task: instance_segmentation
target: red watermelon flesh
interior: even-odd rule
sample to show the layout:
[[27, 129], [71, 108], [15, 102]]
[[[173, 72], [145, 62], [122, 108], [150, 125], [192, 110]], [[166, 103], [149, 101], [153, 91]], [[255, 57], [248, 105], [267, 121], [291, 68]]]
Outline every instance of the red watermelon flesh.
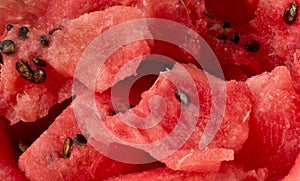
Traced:
[[[118, 5], [124, 5], [133, 6], [136, 0], [100, 0], [102, 1], [96, 0], [70, 0], [66, 1], [44, 0], [39, 0], [37, 1], [25, 1], [27, 11], [32, 13], [40, 17], [36, 25], [42, 28], [46, 28], [49, 30], [57, 25], [57, 21], [58, 22], [66, 18], [71, 19], [77, 18], [84, 14], [93, 12], [103, 10], [110, 7]], [[65, 11], [61, 11], [62, 8]]]
[[12, 55], [7, 55], [3, 54], [3, 63], [2, 67], [0, 88], [1, 92], [1, 110], [0, 108], [1, 115], [5, 115], [10, 120], [12, 124], [16, 123], [21, 120], [27, 122], [31, 122], [47, 115], [49, 109], [58, 102], [61, 102], [71, 96], [71, 89], [72, 79], [65, 77], [58, 73], [48, 63], [43, 69], [46, 73], [46, 80], [40, 84], [35, 84], [21, 77], [16, 69], [16, 62], [20, 60], [28, 63], [32, 70], [41, 67], [34, 65], [32, 59], [35, 58], [39, 58], [47, 62], [48, 62], [43, 53], [48, 50], [39, 43], [39, 37], [45, 34], [41, 31], [35, 30], [33, 27], [26, 25], [29, 29], [31, 31], [27, 34], [28, 38], [22, 39], [18, 37], [18, 32], [21, 25], [14, 25], [14, 27], [11, 31], [7, 32], [3, 35], [2, 40], [13, 40], [17, 48], [16, 53]]
[[273, 59], [274, 63], [284, 63], [285, 65], [289, 65], [294, 61], [295, 51], [300, 48], [299, 43], [295, 37], [299, 37], [300, 18], [298, 16], [293, 24], [286, 24], [284, 20], [284, 12], [291, 2], [296, 2], [299, 7], [300, 1], [293, 1], [283, 0], [277, 3], [273, 3], [273, 1], [269, 0], [259, 0], [258, 7], [255, 13], [257, 17], [251, 21], [251, 26], [257, 30], [257, 37], [261, 42], [265, 44], [264, 46], [269, 49], [265, 53], [269, 56], [269, 60]]
[[[265, 58], [257, 53], [247, 52], [244, 46], [249, 37], [240, 35], [240, 41], [237, 45], [231, 41], [231, 39], [235, 33], [240, 34], [240, 33], [231, 28], [222, 28], [221, 25], [223, 22], [215, 18], [207, 13], [204, 1], [177, 1], [173, 0], [159, 1], [154, 1], [143, 1], [140, 6], [146, 13], [147, 17], [163, 18], [173, 20], [183, 24], [193, 29], [198, 32], [200, 36], [204, 38], [216, 54], [221, 65], [225, 70], [230, 66], [236, 66], [242, 74], [233, 74], [237, 80], [243, 80], [245, 76], [249, 77], [272, 69], [275, 65], [270, 64]], [[180, 62], [194, 62], [194, 59], [189, 55], [183, 52], [183, 50], [158, 41], [155, 44], [153, 52], [169, 56]], [[219, 38], [223, 34], [227, 36], [226, 41]], [[227, 76], [228, 80], [232, 79], [232, 76]]]
[[5, 120], [1, 119], [0, 122], [0, 176], [1, 180], [4, 179], [10, 181], [23, 181], [27, 180], [24, 176], [22, 172], [19, 170], [17, 165], [16, 160], [9, 138], [7, 134], [7, 125]]
[[299, 128], [299, 116], [300, 100], [294, 89], [289, 71], [286, 67], [277, 67], [270, 73], [265, 73], [249, 79], [246, 82], [252, 94], [254, 103], [253, 110], [250, 117], [249, 125], [250, 129], [249, 134], [249, 138], [238, 155], [238, 160], [242, 161], [244, 165], [250, 169], [264, 167], [269, 168], [270, 178], [277, 178], [286, 175], [292, 166], [300, 150], [300, 141], [299, 137], [300, 133]]
[[[187, 111], [189, 116], [181, 118], [183, 123], [188, 127], [193, 128], [191, 121], [197, 116], [196, 109], [199, 109], [200, 114], [197, 125], [194, 132], [192, 131], [192, 135], [182, 147], [180, 145], [180, 150], [172, 155], [164, 161], [173, 169], [178, 164], [173, 164], [174, 159], [178, 161], [180, 157], [184, 157], [180, 152], [185, 153], [194, 152], [193, 158], [199, 159], [199, 164], [192, 169], [199, 171], [207, 165], [214, 165], [216, 169], [221, 160], [232, 160], [234, 152], [240, 149], [242, 145], [248, 137], [248, 117], [251, 110], [251, 104], [248, 90], [244, 83], [239, 83], [232, 81], [226, 83], [227, 102], [226, 103], [226, 112], [220, 129], [211, 143], [203, 150], [199, 150], [199, 142], [210, 114], [211, 105], [211, 95], [206, 74], [192, 65], [184, 65], [184, 67], [195, 82], [197, 87], [199, 98], [194, 93], [188, 93], [192, 101], [190, 106], [180, 110], [180, 103], [175, 96], [175, 86], [169, 81], [176, 77], [176, 81], [180, 85], [179, 89], [186, 91], [191, 91], [191, 85], [186, 83], [187, 74], [180, 68], [180, 64], [175, 64], [174, 68], [170, 71], [162, 73], [150, 90], [142, 94], [142, 99], [140, 103], [130, 111], [124, 113], [120, 113], [114, 116], [107, 116], [105, 122], [106, 126], [113, 134], [130, 143], [136, 143], [140, 144], [151, 143], [162, 139], [168, 136], [179, 122], [179, 116]], [[136, 126], [141, 126], [140, 120], [134, 120], [133, 113], [143, 118], [150, 114], [149, 101], [152, 97], [163, 96], [166, 106], [162, 103], [151, 103], [155, 105], [153, 109], [154, 115], [153, 121], [159, 117], [164, 109], [168, 110], [164, 114], [164, 116], [156, 126], [146, 129], [135, 129], [124, 124], [123, 121], [130, 122]], [[176, 142], [167, 142], [164, 149], [145, 149], [156, 158], [164, 154], [178, 146]], [[213, 81], [213, 85], [223, 83], [219, 79], [212, 77]], [[192, 103], [199, 99], [200, 107], [195, 108]], [[184, 165], [193, 164], [188, 158], [186, 164], [184, 161]], [[202, 158], [204, 153], [213, 157]], [[178, 167], [179, 170], [184, 168]]]
[[267, 176], [267, 171], [264, 169], [258, 169], [257, 171], [253, 170], [249, 171], [245, 171], [244, 169], [239, 166], [231, 164], [223, 164], [219, 171], [203, 173], [192, 172], [178, 171], [172, 170], [168, 168], [161, 168], [150, 170], [138, 173], [134, 173], [113, 178], [109, 179], [111, 181], [125, 181], [138, 180], [142, 180], [146, 178], [150, 181], [159, 181], [174, 180], [178, 181], [185, 180], [191, 181], [198, 180], [209, 181], [213, 180], [217, 181], [226, 180], [251, 180], [264, 181]]
[[257, 7], [258, 0], [244, 0], [246, 1], [234, 0], [221, 1], [215, 0], [205, 0], [205, 5], [209, 13], [216, 18], [224, 22], [229, 22], [231, 27], [232, 27], [241, 34], [243, 34], [253, 32], [253, 30], [250, 26], [249, 23], [254, 17], [255, 19], [255, 11]]
[[292, 69], [292, 73], [294, 81], [295, 87], [295, 88], [299, 94], [300, 92], [300, 50], [296, 50], [295, 55], [294, 64], [293, 62]]
[[294, 165], [287, 176], [282, 180], [284, 181], [289, 181], [300, 180], [300, 154], [299, 154], [296, 160]]
[[30, 23], [36, 20], [37, 20], [37, 16], [27, 11], [25, 7], [27, 7], [26, 6], [22, 0], [7, 0], [5, 1], [1, 1], [0, 4], [0, 20], [1, 18], [0, 27], [0, 34], [1, 36], [5, 29], [5, 26], [10, 23]]
[[[57, 71], [66, 76], [72, 77], [75, 73], [76, 67], [83, 53], [91, 42], [93, 40], [106, 30], [118, 24], [131, 20], [143, 18], [142, 12], [135, 8], [122, 6], [114, 6], [103, 11], [99, 11], [85, 15], [73, 20], [66, 20], [61, 24], [62, 30], [55, 33], [51, 40], [51, 44], [48, 50], [47, 59], [49, 62]], [[127, 45], [123, 45], [118, 51], [114, 52], [104, 64], [100, 71], [97, 79], [96, 90], [101, 92], [107, 89], [120, 80], [135, 73], [136, 69], [141, 61], [143, 56], [149, 54], [150, 50], [146, 41], [138, 41]], [[125, 73], [115, 78], [116, 74], [120, 72], [120, 70], [123, 66], [134, 58], [136, 63], [131, 65]], [[95, 57], [96, 62], [99, 55], [99, 51], [106, 53], [106, 49], [102, 49], [97, 52], [95, 51], [88, 57]], [[94, 65], [85, 65], [89, 67], [80, 67], [82, 68], [81, 72], [91, 69]], [[83, 76], [76, 77], [84, 83], [86, 83], [85, 76], [85, 72]], [[113, 38], [121, 37], [119, 35], [115, 34]], [[58, 57], [60, 61], [56, 61]], [[88, 85], [91, 89], [90, 85]]]
[[33, 122], [19, 122], [16, 124], [12, 125], [8, 127], [8, 134], [9, 136], [14, 149], [14, 151], [17, 157], [19, 157], [24, 151], [20, 150], [19, 145], [20, 142], [24, 142], [25, 146], [29, 146], [54, 122], [55, 118], [59, 116], [65, 108], [71, 104], [72, 98], [69, 98], [63, 102], [55, 105], [51, 108], [46, 116]]
[[[102, 180], [109, 177], [120, 174], [124, 174], [156, 167], [161, 165], [156, 163], [143, 165], [127, 164], [110, 159], [106, 157], [96, 150], [88, 143], [84, 146], [80, 146], [73, 142], [72, 150], [69, 158], [63, 158], [62, 151], [64, 140], [68, 137], [73, 138], [75, 134], [80, 134], [81, 132], [77, 125], [77, 123], [73, 109], [73, 105], [69, 106], [56, 120], [27, 150], [19, 159], [19, 166], [30, 180]], [[101, 107], [100, 113], [101, 117], [111, 114], [112, 110], [109, 94], [105, 93], [96, 97], [98, 106]], [[86, 93], [77, 96], [76, 101], [84, 101], [93, 98], [93, 94], [86, 90]], [[148, 156], [148, 154], [140, 151], [140, 156]]]

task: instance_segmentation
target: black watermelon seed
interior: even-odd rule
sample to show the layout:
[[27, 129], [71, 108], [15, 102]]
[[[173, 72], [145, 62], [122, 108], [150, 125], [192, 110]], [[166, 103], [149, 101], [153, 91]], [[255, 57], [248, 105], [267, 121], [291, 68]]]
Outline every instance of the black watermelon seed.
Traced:
[[38, 84], [43, 83], [46, 79], [46, 72], [43, 70], [38, 68], [39, 69], [35, 69], [33, 72], [32, 78], [31, 81], [32, 82], [36, 84]]
[[13, 28], [13, 25], [9, 24], [6, 25], [6, 30], [9, 31]]
[[186, 92], [185, 92], [181, 90], [176, 90], [175, 95], [178, 100], [183, 104], [188, 106], [190, 103], [190, 99]]
[[248, 40], [245, 45], [246, 50], [250, 52], [258, 52], [260, 48], [260, 47], [259, 43], [255, 40]]
[[14, 41], [10, 40], [5, 40], [1, 43], [0, 48], [0, 49], [2, 52], [3, 53], [8, 55], [9, 54], [14, 54], [16, 51], [16, 47]]
[[29, 31], [30, 30], [26, 27], [24, 26], [20, 28], [19, 31], [19, 37], [24, 39], [28, 38], [27, 35]]
[[71, 138], [66, 138], [64, 142], [62, 152], [63, 158], [69, 158], [70, 156], [73, 142]]
[[74, 138], [74, 141], [77, 145], [82, 146], [86, 145], [87, 144], [87, 140], [84, 136], [80, 134], [76, 134]]
[[54, 28], [56, 29], [51, 29], [53, 30], [49, 31], [49, 35], [51, 35], [57, 31], [62, 29], [60, 28]]
[[225, 28], [223, 29], [230, 28], [230, 22], [225, 21], [225, 22], [222, 23], [222, 27]]
[[46, 62], [41, 59], [37, 58], [33, 58], [32, 60], [34, 64], [41, 67], [45, 67], [46, 66]]
[[18, 143], [18, 148], [22, 153], [26, 151], [30, 145], [29, 143], [23, 140], [19, 140]]
[[223, 34], [221, 34], [218, 38], [218, 39], [226, 41], [225, 40], [227, 39], [227, 35]]
[[295, 22], [297, 18], [298, 12], [298, 6], [296, 2], [293, 2], [285, 9], [284, 14], [284, 20], [286, 24], [291, 24]]
[[47, 37], [45, 36], [41, 36], [40, 38], [40, 42], [42, 46], [47, 47], [49, 45], [49, 41]]
[[29, 65], [25, 62], [21, 60], [20, 60], [16, 62], [16, 69], [21, 76], [22, 77], [28, 80], [31, 80], [33, 75], [33, 73]]
[[236, 33], [232, 36], [231, 40], [233, 43], [238, 44], [240, 40], [240, 36]]
[[1, 53], [0, 54], [0, 64], [3, 64], [3, 57]]

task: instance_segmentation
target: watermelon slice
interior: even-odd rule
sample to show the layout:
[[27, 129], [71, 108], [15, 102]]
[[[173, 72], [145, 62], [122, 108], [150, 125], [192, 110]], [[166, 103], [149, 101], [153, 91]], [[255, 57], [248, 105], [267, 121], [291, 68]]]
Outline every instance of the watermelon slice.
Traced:
[[267, 176], [267, 171], [264, 169], [258, 169], [257, 171], [253, 170], [247, 172], [242, 168], [236, 165], [230, 164], [226, 164], [221, 167], [219, 171], [215, 172], [199, 173], [193, 172], [175, 171], [168, 168], [160, 168], [146, 171], [138, 173], [134, 173], [113, 178], [109, 179], [109, 181], [124, 181], [137, 180], [141, 180], [145, 178], [150, 181], [176, 180], [201, 180], [205, 181], [218, 180], [251, 180], [264, 181]]
[[0, 122], [0, 177], [1, 179], [10, 180], [23, 181], [27, 180], [23, 174], [18, 168], [17, 164], [10, 141], [7, 134], [7, 130], [6, 129], [7, 125], [5, 120], [1, 119]]
[[247, 168], [252, 169], [263, 167], [267, 167], [271, 178], [282, 177], [288, 173], [300, 151], [299, 113], [300, 103], [299, 95], [296, 94], [289, 71], [286, 67], [277, 67], [270, 73], [265, 73], [251, 78], [246, 82], [252, 94], [254, 103], [253, 112], [251, 113], [249, 138], [238, 155], [238, 160], [241, 160]]
[[[73, 111], [73, 105], [69, 106], [55, 121], [21, 156], [19, 160], [19, 166], [25, 173], [28, 179], [33, 180], [102, 180], [109, 177], [120, 174], [124, 174], [156, 167], [161, 165], [156, 163], [143, 165], [127, 164], [116, 161], [106, 157], [92, 147], [89, 143], [80, 145], [74, 139], [69, 158], [64, 158], [64, 154], [62, 152], [64, 142], [68, 137], [73, 139], [76, 134], [81, 134]], [[110, 96], [106, 93], [96, 97], [98, 105], [101, 109], [100, 114], [102, 118], [113, 111], [110, 102]], [[77, 96], [76, 101], [82, 102], [88, 99], [93, 98], [93, 94], [86, 90], [85, 93]], [[142, 151], [136, 151], [136, 157], [149, 157], [149, 155]], [[110, 146], [109, 151], [113, 150]]]
[[[227, 95], [226, 108], [226, 112], [219, 131], [209, 145], [202, 150], [198, 148], [201, 136], [205, 139], [210, 140], [209, 136], [203, 134], [205, 126], [209, 119], [212, 107], [212, 90], [209, 86], [208, 77], [211, 78], [211, 85], [216, 86], [225, 85], [225, 82], [211, 76], [207, 76], [193, 65], [185, 65], [175, 64], [174, 68], [170, 71], [163, 73], [149, 91], [143, 93], [141, 102], [131, 110], [124, 113], [120, 113], [114, 116], [107, 116], [105, 120], [105, 125], [114, 135], [132, 145], [143, 149], [150, 153], [151, 155], [167, 164], [170, 168], [181, 170], [203, 171], [211, 168], [218, 169], [222, 160], [232, 160], [234, 152], [240, 149], [248, 136], [248, 125], [247, 121], [251, 110], [251, 105], [249, 92], [245, 84], [233, 81], [226, 83], [226, 91]], [[171, 83], [171, 80], [177, 83], [177, 89], [183, 90], [189, 94], [191, 102], [189, 107], [184, 107], [180, 111], [180, 103], [176, 98], [175, 93], [176, 89], [175, 85]], [[85, 129], [88, 129], [92, 137], [102, 136], [95, 130], [96, 126], [91, 123], [90, 125], [79, 125]], [[158, 142], [160, 149], [153, 147], [144, 147], [140, 144], [152, 144], [168, 136], [170, 135], [167, 142]], [[177, 133], [171, 133], [177, 124], [184, 127], [183, 132]], [[197, 93], [193, 92], [193, 85], [187, 80], [191, 80], [195, 81]], [[167, 101], [162, 103], [158, 96], [162, 97]], [[171, 150], [176, 150], [166, 159]], [[193, 158], [198, 160], [194, 166]], [[220, 96], [217, 102], [222, 102]], [[201, 104], [197, 107], [198, 99]], [[136, 130], [136, 126], [143, 126]], [[214, 127], [217, 127], [217, 123], [214, 123]], [[143, 122], [144, 119], [151, 121]], [[146, 123], [147, 129], [143, 128]], [[156, 126], [151, 127], [154, 122]], [[176, 134], [182, 135], [178, 138]], [[178, 126], [175, 132], [180, 129]], [[151, 116], [151, 112], [156, 113]], [[190, 155], [192, 159], [187, 159]], [[188, 140], [181, 140], [186, 138]], [[140, 118], [135, 117], [136, 115]], [[125, 125], [130, 124], [130, 126]]]

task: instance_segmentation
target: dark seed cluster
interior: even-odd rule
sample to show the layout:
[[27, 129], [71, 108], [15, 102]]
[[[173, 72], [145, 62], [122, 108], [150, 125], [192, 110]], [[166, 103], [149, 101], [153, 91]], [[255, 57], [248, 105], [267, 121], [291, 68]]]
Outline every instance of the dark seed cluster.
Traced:
[[44, 70], [37, 68], [39, 69], [32, 70], [30, 66], [25, 62], [21, 60], [20, 60], [16, 62], [16, 69], [20, 76], [27, 80], [28, 80], [36, 84], [39, 84], [45, 81], [46, 79], [46, 74]]
[[[46, 79], [46, 73], [43, 69], [39, 68], [33, 70], [29, 65], [29, 64], [22, 60], [20, 60], [16, 62], [16, 69], [18, 73], [19, 73], [21, 77], [34, 83], [39, 84], [45, 81]], [[3, 64], [3, 59], [2, 54], [8, 55], [15, 54], [17, 50], [16, 43], [12, 40], [5, 40], [1, 42], [0, 47], [1, 52], [0, 55], [0, 64]], [[27, 39], [29, 30], [27, 26], [23, 26], [18, 29], [17, 36], [22, 39]], [[40, 58], [34, 57], [32, 60], [33, 64], [39, 67], [44, 67], [46, 66], [46, 62]], [[44, 47], [46, 47], [49, 45], [49, 41], [47, 37], [48, 36], [41, 36], [39, 40], [40, 44]], [[14, 26], [10, 24], [6, 24], [6, 29], [7, 31], [11, 31]], [[58, 30], [57, 28], [55, 31]]]
[[248, 40], [245, 45], [245, 49], [250, 52], [258, 52], [260, 49], [260, 44], [255, 40]]
[[28, 35], [29, 29], [26, 27], [24, 26], [20, 28], [19, 31], [19, 37], [23, 39], [24, 39], [28, 38], [27, 33]]
[[187, 93], [181, 90], [176, 90], [175, 95], [178, 100], [183, 104], [188, 106], [190, 103], [190, 99]]
[[284, 14], [284, 20], [286, 24], [292, 24], [296, 21], [298, 13], [298, 4], [295, 2], [293, 2], [285, 9]]
[[3, 54], [8, 54], [6, 55], [13, 54], [16, 52], [16, 46], [14, 42], [15, 41], [9, 40], [5, 40], [1, 43], [0, 47], [0, 51], [1, 50]]

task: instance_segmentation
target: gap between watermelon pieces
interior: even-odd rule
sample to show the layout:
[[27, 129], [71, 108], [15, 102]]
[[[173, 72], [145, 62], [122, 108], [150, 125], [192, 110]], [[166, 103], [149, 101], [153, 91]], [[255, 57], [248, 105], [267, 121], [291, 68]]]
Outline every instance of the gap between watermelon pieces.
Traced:
[[1, 118], [0, 121], [0, 180], [4, 179], [8, 181], [23, 181], [27, 180], [23, 174], [19, 169], [17, 163], [9, 138], [7, 134], [7, 125], [5, 120]]
[[253, 170], [249, 171], [245, 171], [242, 167], [228, 163], [224, 163], [221, 167], [219, 171], [202, 173], [192, 172], [177, 171], [166, 168], [160, 168], [146, 171], [138, 173], [134, 173], [126, 175], [121, 175], [121, 176], [108, 179], [110, 181], [122, 181], [141, 180], [145, 180], [146, 177], [148, 181], [172, 181], [176, 180], [179, 181], [183, 180], [192, 181], [198, 180], [205, 181], [210, 181], [215, 180], [213, 181], [230, 180], [232, 181], [237, 180], [251, 180], [264, 181], [268, 174], [266, 169], [258, 169], [257, 171]]
[[268, 168], [270, 178], [281, 178], [286, 175], [292, 166], [296, 158], [300, 151], [300, 129], [299, 131], [300, 123], [300, 98], [294, 89], [292, 79], [289, 71], [285, 66], [275, 68], [271, 73], [266, 73], [250, 78], [246, 82], [252, 94], [253, 108], [250, 118], [249, 125], [250, 129], [248, 139], [244, 145], [242, 150], [238, 153], [237, 158], [247, 169], [254, 169], [262, 167]]
[[[69, 137], [74, 139], [74, 135], [82, 133], [77, 126], [77, 122], [73, 110], [74, 105], [70, 105], [55, 121], [19, 158], [19, 166], [22, 171], [24, 171], [27, 178], [34, 181], [37, 180], [102, 180], [116, 175], [130, 173], [158, 167], [162, 165], [158, 163], [145, 164], [141, 165], [135, 164], [127, 164], [116, 161], [106, 157], [96, 150], [89, 144], [82, 146], [80, 146], [73, 142], [71, 153], [69, 158], [63, 158], [62, 154], [62, 150], [65, 139]], [[103, 119], [107, 114], [111, 114], [113, 110], [111, 105], [109, 93], [108, 92], [96, 96], [98, 106], [100, 111], [99, 114]], [[86, 90], [81, 94], [77, 95], [76, 101], [82, 102], [94, 98], [94, 94]], [[150, 157], [146, 152], [128, 147], [126, 149], [135, 151], [136, 157]], [[107, 151], [119, 151], [114, 149], [124, 148], [124, 146], [116, 144], [113, 144], [109, 146]]]
[[[185, 65], [175, 64], [174, 68], [170, 71], [161, 74], [150, 90], [142, 94], [142, 99], [138, 105], [125, 113], [120, 113], [114, 116], [108, 116], [103, 120], [106, 127], [112, 134], [123, 140], [128, 144], [143, 149], [148, 152], [157, 159], [165, 163], [171, 168], [180, 170], [207, 171], [206, 166], [210, 169], [218, 170], [221, 161], [228, 160], [233, 160], [233, 154], [241, 148], [248, 136], [248, 120], [251, 109], [250, 94], [245, 84], [232, 81], [226, 83], [226, 106], [225, 115], [220, 129], [206, 150], [199, 150], [199, 142], [211, 112], [211, 92], [206, 75], [200, 70], [192, 65]], [[175, 79], [179, 86], [178, 89], [186, 91], [190, 97], [191, 103], [189, 106], [181, 108], [180, 102], [175, 98], [175, 87], [170, 81]], [[97, 131], [98, 126], [87, 118], [85, 120], [90, 124], [79, 122], [80, 127], [88, 131], [90, 136], [101, 140], [102, 132]], [[158, 148], [144, 147], [138, 144], [150, 144], [169, 136], [179, 122], [183, 129], [179, 135], [174, 137], [166, 142], [160, 142]], [[159, 119], [159, 123], [153, 127], [146, 129], [143, 128], [135, 129], [127, 125], [123, 121], [140, 127], [142, 122], [149, 115], [152, 115], [148, 118], [151, 123]], [[194, 150], [193, 158], [198, 159], [198, 165], [193, 165], [196, 163], [189, 163], [193, 160], [179, 158], [181, 152], [193, 151]], [[197, 93], [191, 91], [193, 85], [188, 85], [186, 76], [191, 76], [197, 88]], [[211, 86], [216, 86], [225, 82], [213, 77], [209, 77], [212, 79]], [[159, 99], [155, 99], [158, 95], [164, 98], [165, 102], [160, 102]], [[172, 149], [175, 153], [171, 154], [169, 158], [165, 158]], [[211, 155], [212, 157], [203, 158], [203, 154]], [[174, 162], [174, 160], [181, 161], [182, 168], [179, 164]], [[200, 101], [200, 106], [196, 107], [195, 102]], [[196, 125], [192, 125], [191, 120], [196, 120]], [[88, 106], [86, 110], [92, 111]], [[218, 100], [212, 104], [218, 104]], [[181, 121], [178, 120], [181, 114]], [[153, 107], [149, 107], [152, 103]]]

